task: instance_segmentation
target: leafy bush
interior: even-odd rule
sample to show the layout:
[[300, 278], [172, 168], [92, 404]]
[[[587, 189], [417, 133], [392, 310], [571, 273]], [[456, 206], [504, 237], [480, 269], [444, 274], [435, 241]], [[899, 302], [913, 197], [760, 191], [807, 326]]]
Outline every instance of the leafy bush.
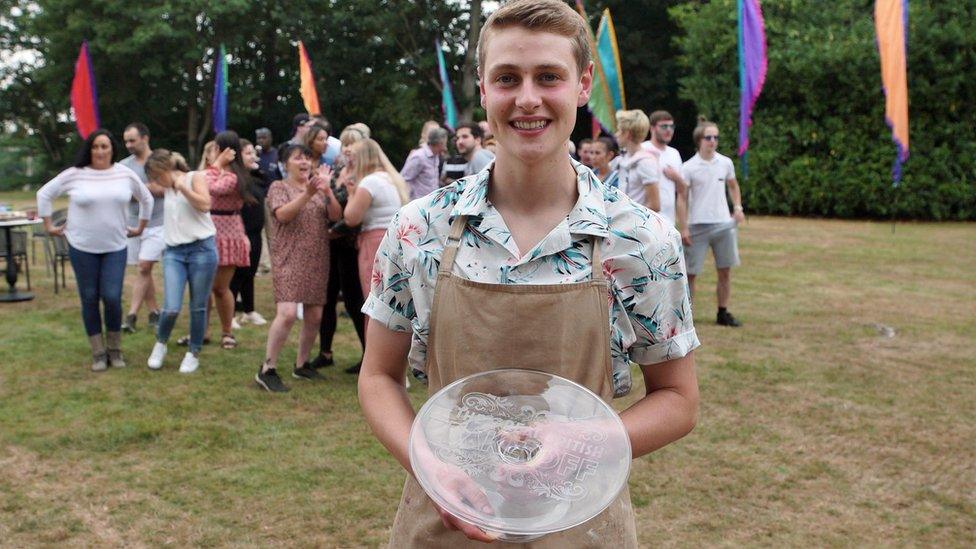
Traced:
[[[976, 16], [974, 3], [910, 3], [909, 60], [911, 151], [900, 186], [892, 189], [891, 166], [896, 152], [883, 116], [884, 103], [873, 19], [873, 1], [840, 0], [818, 7], [802, 0], [763, 2], [768, 44], [769, 68], [765, 86], [754, 113], [747, 178], [740, 173], [744, 202], [752, 212], [840, 217], [899, 218], [976, 221], [976, 142], [971, 126], [976, 117], [976, 84], [971, 75], [976, 62], [976, 37], [966, 27]], [[669, 10], [683, 32], [677, 39], [688, 75], [681, 79], [681, 95], [718, 123], [725, 137], [721, 151], [733, 157], [737, 146], [738, 86], [735, 1], [719, 0], [707, 3], [686, 2]]]

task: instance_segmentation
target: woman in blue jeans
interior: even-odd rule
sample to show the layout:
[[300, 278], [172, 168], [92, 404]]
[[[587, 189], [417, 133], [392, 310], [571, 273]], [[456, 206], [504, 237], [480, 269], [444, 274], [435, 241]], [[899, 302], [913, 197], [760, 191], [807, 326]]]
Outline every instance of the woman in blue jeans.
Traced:
[[210, 216], [211, 200], [207, 182], [202, 172], [190, 172], [182, 156], [164, 149], [155, 149], [144, 164], [148, 178], [165, 188], [164, 237], [167, 246], [163, 254], [164, 303], [157, 329], [156, 342], [147, 363], [149, 369], [161, 369], [167, 350], [167, 344], [182, 304], [184, 288], [189, 284], [190, 292], [190, 331], [189, 350], [183, 358], [179, 369], [180, 373], [192, 373], [199, 367], [199, 353], [202, 346], [207, 323], [207, 300], [212, 288], [218, 262], [218, 256], [215, 241], [216, 228]]
[[[116, 367], [126, 366], [121, 351], [122, 290], [127, 254], [127, 237], [140, 236], [149, 219], [154, 201], [147, 188], [133, 171], [115, 161], [119, 148], [108, 130], [97, 129], [86, 138], [74, 166], [60, 173], [37, 192], [38, 213], [43, 218], [45, 230], [51, 235], [65, 237], [69, 245], [69, 257], [75, 274], [82, 306], [81, 311], [93, 357], [92, 370], [98, 372], [105, 371], [109, 365]], [[66, 224], [54, 226], [51, 219], [54, 200], [63, 195], [70, 197]], [[128, 206], [133, 197], [139, 202], [139, 222], [136, 228], [127, 227]], [[104, 307], [105, 336], [103, 341], [101, 307]]]

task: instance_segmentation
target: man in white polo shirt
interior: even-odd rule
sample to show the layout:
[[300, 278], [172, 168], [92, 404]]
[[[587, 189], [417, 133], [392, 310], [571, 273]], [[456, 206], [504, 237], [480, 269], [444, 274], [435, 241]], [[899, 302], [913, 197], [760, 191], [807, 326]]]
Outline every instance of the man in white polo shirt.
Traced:
[[[123, 133], [124, 145], [131, 155], [119, 162], [134, 172], [147, 186], [155, 201], [150, 219], [146, 228], [141, 235], [128, 239], [127, 265], [137, 265], [137, 277], [133, 284], [133, 292], [129, 310], [121, 327], [122, 331], [130, 333], [135, 331], [138, 312], [143, 303], [149, 308], [148, 325], [153, 326], [158, 322], [160, 311], [156, 300], [152, 270], [155, 263], [161, 260], [165, 245], [163, 234], [164, 188], [149, 181], [145, 172], [144, 165], [151, 152], [149, 131], [145, 123], [133, 122], [126, 127]], [[139, 203], [130, 202], [129, 225], [135, 225], [139, 214]]]
[[680, 173], [682, 165], [682, 160], [679, 152], [669, 145], [674, 135], [675, 123], [671, 114], [663, 110], [659, 110], [651, 113], [649, 117], [651, 139], [644, 141], [641, 145], [643, 149], [657, 156], [662, 176], [659, 180], [658, 184], [660, 203], [659, 213], [675, 224], [678, 217], [676, 195], [685, 188], [686, 183]]
[[[712, 249], [718, 274], [717, 293], [718, 301], [717, 324], [734, 327], [742, 325], [728, 310], [731, 293], [731, 268], [740, 264], [737, 243], [737, 225], [745, 220], [740, 191], [736, 178], [732, 160], [716, 151], [718, 142], [719, 130], [714, 123], [701, 119], [692, 136], [699, 152], [682, 165], [681, 175], [688, 183], [688, 205], [686, 219], [679, 220], [688, 272], [689, 286], [694, 297], [696, 276], [701, 272], [708, 247]], [[733, 210], [730, 215], [725, 189], [732, 198]]]

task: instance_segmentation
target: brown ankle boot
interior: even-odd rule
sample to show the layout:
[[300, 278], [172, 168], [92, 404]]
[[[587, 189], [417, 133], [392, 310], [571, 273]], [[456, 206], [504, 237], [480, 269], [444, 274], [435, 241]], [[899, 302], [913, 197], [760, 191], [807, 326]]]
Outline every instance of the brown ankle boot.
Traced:
[[104, 372], [107, 368], [107, 357], [105, 347], [101, 333], [89, 337], [89, 341], [92, 353], [93, 361], [91, 368], [95, 372]]
[[126, 365], [120, 348], [121, 346], [121, 332], [106, 332], [106, 344], [108, 361], [111, 366], [117, 368], [125, 367]]

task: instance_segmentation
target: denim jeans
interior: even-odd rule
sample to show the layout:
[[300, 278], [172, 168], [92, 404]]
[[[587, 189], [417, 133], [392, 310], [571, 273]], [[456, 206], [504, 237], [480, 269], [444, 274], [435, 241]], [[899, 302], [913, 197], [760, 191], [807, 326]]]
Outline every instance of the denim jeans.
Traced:
[[182, 305], [184, 288], [189, 282], [190, 292], [190, 335], [189, 350], [196, 355], [201, 350], [207, 322], [207, 301], [217, 269], [218, 257], [214, 237], [204, 239], [177, 246], [167, 246], [163, 254], [164, 303], [157, 329], [157, 341], [163, 343], [168, 341]]
[[104, 306], [105, 326], [107, 332], [120, 332], [122, 317], [122, 293], [127, 254], [127, 248], [114, 252], [97, 254], [81, 251], [69, 245], [69, 258], [75, 274], [81, 305], [82, 318], [88, 337], [102, 333], [102, 318], [99, 307], [100, 301]]

